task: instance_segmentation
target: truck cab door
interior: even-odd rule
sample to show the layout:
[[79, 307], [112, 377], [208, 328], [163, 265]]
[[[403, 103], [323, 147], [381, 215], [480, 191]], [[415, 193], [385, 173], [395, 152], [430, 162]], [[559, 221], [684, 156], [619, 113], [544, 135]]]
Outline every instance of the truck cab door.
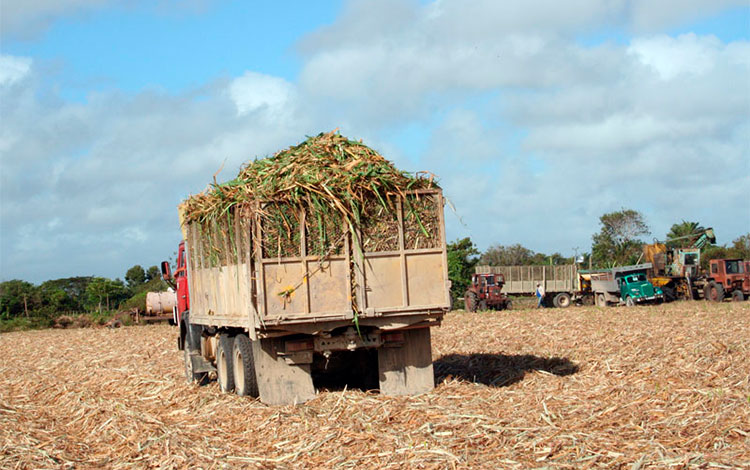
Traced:
[[187, 271], [187, 262], [184, 242], [180, 244], [178, 251], [177, 266], [174, 275], [177, 292], [177, 299], [178, 321], [181, 317], [182, 313], [189, 309], [189, 295]]

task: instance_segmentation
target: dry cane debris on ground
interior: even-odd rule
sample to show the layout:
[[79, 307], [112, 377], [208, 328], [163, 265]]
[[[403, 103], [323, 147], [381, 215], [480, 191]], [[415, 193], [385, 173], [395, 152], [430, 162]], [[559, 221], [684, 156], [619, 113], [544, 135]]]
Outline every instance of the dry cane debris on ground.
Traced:
[[204, 387], [186, 384], [173, 328], [165, 325], [114, 329], [48, 330], [0, 334], [0, 468], [395, 468], [566, 468], [678, 469], [750, 468], [750, 304], [682, 302], [659, 306], [632, 308], [580, 308], [448, 314], [442, 327], [432, 330], [437, 388], [419, 397], [387, 397], [358, 390], [322, 391], [315, 400], [301, 406], [269, 407], [255, 400], [220, 393], [215, 381]]

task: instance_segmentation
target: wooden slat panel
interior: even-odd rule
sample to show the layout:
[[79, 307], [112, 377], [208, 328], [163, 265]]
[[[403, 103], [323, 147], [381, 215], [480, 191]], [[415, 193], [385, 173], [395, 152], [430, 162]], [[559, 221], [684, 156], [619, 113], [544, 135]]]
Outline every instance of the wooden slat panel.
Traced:
[[389, 257], [367, 258], [364, 260], [365, 266], [365, 273], [367, 308], [401, 307], [403, 302], [401, 256]]
[[406, 256], [406, 267], [409, 296], [409, 307], [424, 305], [439, 305], [445, 302], [445, 284], [442, 253], [437, 254], [422, 254], [416, 255], [410, 254]]
[[[300, 289], [305, 273], [303, 264], [299, 262], [287, 262], [283, 261], [272, 263], [264, 263], [265, 276], [264, 283], [266, 295], [265, 317], [280, 316], [288, 314], [306, 314], [306, 300], [304, 294], [304, 289]], [[289, 296], [283, 296], [278, 294], [295, 289]]]
[[312, 272], [308, 281], [310, 296], [310, 307], [312, 313], [318, 313], [346, 311], [351, 309], [351, 288], [349, 284], [349, 269], [348, 262], [344, 259], [325, 261], [320, 269], [318, 269], [318, 261], [308, 261], [308, 272]]

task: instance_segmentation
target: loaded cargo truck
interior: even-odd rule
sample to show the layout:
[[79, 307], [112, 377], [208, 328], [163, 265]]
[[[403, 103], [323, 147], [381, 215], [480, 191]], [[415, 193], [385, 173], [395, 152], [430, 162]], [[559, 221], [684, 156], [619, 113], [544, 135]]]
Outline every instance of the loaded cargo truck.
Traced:
[[[442, 192], [432, 181], [406, 178], [372, 150], [333, 133], [319, 135], [268, 159], [257, 161], [244, 168], [236, 180], [180, 205], [180, 217], [184, 240], [179, 245], [174, 281], [177, 292], [178, 348], [183, 350], [187, 381], [203, 382], [215, 372], [221, 391], [258, 397], [266, 404], [288, 404], [305, 402], [316, 395], [313, 376], [339, 363], [341, 373], [364, 373], [374, 378], [383, 395], [412, 395], [434, 389], [430, 327], [438, 325], [450, 307]], [[334, 187], [351, 173], [357, 174], [338, 187], [359, 195], [354, 203]], [[161, 265], [165, 278], [172, 278], [168, 262]], [[362, 189], [376, 187], [377, 197]], [[298, 184], [299, 174], [307, 171], [304, 182]], [[270, 180], [274, 189], [260, 188]], [[346, 210], [353, 206], [356, 217]], [[366, 179], [374, 173], [378, 181]]]
[[591, 274], [591, 290], [595, 297], [596, 305], [600, 306], [617, 305], [633, 306], [637, 304], [662, 302], [664, 298], [662, 291], [649, 282], [646, 275], [647, 270], [652, 268], [650, 263], [613, 268], [605, 271]]
[[502, 291], [508, 295], [533, 296], [536, 292], [537, 282], [544, 287], [545, 293], [543, 305], [561, 308], [566, 308], [573, 303], [592, 305], [594, 301], [590, 288], [590, 271], [579, 270], [577, 265], [545, 265], [523, 266], [488, 266], [484, 265], [475, 267], [476, 274], [484, 275], [489, 274], [502, 275], [504, 280]]

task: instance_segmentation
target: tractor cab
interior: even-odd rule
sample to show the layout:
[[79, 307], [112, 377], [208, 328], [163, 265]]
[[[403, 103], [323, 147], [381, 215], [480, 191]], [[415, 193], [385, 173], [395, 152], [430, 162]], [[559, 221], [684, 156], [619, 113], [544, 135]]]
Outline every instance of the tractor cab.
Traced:
[[502, 289], [505, 283], [503, 274], [497, 274], [474, 274], [472, 277], [472, 283], [467, 290], [465, 294], [465, 310], [473, 312], [477, 310], [496, 309], [501, 310], [511, 308], [511, 303], [506, 294], [502, 293]]

